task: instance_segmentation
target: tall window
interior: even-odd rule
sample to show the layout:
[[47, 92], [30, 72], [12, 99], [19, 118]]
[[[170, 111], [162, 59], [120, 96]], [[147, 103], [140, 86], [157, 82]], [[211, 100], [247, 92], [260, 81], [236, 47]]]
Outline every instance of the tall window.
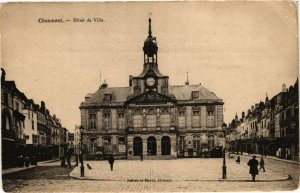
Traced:
[[156, 127], [156, 115], [147, 115], [147, 127]]
[[179, 141], [179, 148], [178, 146], [179, 151], [184, 151], [185, 147], [185, 136], [180, 136]]
[[16, 102], [16, 110], [19, 111], [19, 104], [20, 103]]
[[89, 114], [89, 119], [90, 129], [96, 129], [96, 114]]
[[161, 125], [162, 127], [166, 127], [170, 126], [170, 115], [168, 114], [162, 114], [160, 117], [161, 121]]
[[35, 145], [37, 142], [37, 135], [32, 134], [32, 141]]
[[209, 149], [212, 149], [214, 146], [214, 136], [209, 136], [208, 139], [208, 145]]
[[103, 125], [105, 130], [108, 130], [110, 127], [110, 120], [111, 114], [108, 112], [106, 112], [102, 115], [104, 116]]
[[179, 124], [178, 122], [179, 127], [185, 127], [185, 123], [186, 125], [185, 120], [185, 111], [182, 110], [180, 111], [179, 112], [178, 120]]
[[207, 116], [207, 127], [214, 127], [215, 126], [214, 121], [214, 112], [212, 111], [208, 111]]
[[32, 118], [32, 128], [34, 131], [34, 120]]
[[124, 129], [125, 127], [125, 123], [124, 114], [125, 113], [121, 112], [119, 113], [118, 114], [118, 128], [120, 129]]
[[133, 126], [136, 127], [142, 127], [142, 117], [143, 119], [142, 115], [134, 115], [133, 118]]
[[198, 110], [193, 110], [192, 122], [192, 126], [195, 127], [199, 127], [200, 125], [200, 111]]
[[200, 136], [193, 136], [193, 148], [196, 150], [200, 150]]
[[8, 93], [4, 92], [4, 103], [7, 107], [8, 105]]

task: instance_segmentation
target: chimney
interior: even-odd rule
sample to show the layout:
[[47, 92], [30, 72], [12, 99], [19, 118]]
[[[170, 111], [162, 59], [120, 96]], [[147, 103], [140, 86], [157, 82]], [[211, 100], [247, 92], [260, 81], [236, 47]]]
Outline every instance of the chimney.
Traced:
[[106, 80], [103, 81], [105, 82], [101, 85], [100, 89], [104, 89], [108, 87], [108, 83], [107, 85]]
[[5, 82], [5, 78], [6, 74], [5, 70], [2, 68], [1, 69], [1, 82]]
[[282, 87], [282, 92], [287, 92], [287, 89], [285, 84], [283, 84]]
[[47, 113], [46, 112], [45, 102], [43, 101], [41, 101], [41, 108], [40, 108], [43, 113]]
[[132, 85], [132, 80], [133, 76], [131, 74], [129, 77], [129, 87], [133, 86]]

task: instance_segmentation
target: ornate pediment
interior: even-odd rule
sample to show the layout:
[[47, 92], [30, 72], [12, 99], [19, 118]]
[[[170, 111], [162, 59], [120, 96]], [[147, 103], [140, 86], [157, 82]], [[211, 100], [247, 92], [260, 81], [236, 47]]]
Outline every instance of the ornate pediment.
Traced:
[[156, 92], [156, 91], [151, 90], [149, 91], [148, 91], [139, 95], [133, 97], [126, 102], [127, 104], [130, 103], [160, 103], [175, 102], [176, 100], [174, 96], [172, 95], [168, 95]]

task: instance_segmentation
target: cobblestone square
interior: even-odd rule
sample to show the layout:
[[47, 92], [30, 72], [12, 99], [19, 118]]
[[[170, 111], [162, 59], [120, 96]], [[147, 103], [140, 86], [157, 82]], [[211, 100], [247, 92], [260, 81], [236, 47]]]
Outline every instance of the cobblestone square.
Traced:
[[[59, 167], [59, 162], [43, 164], [35, 168], [13, 174], [3, 176], [3, 187], [6, 192], [191, 192], [214, 191], [273, 191], [294, 190], [298, 188], [299, 178], [299, 165], [271, 159], [265, 159], [266, 165], [265, 164], [266, 172], [260, 172], [256, 182], [250, 182], [251, 177], [248, 173], [247, 161], [251, 157], [243, 155], [241, 158], [241, 165], [235, 164], [235, 159], [227, 159], [227, 180], [221, 180], [222, 174], [222, 159], [187, 159], [165, 160], [146, 160], [142, 161], [136, 160], [115, 160], [114, 171], [110, 171], [109, 165], [107, 161], [84, 161], [86, 177], [81, 180], [79, 166], [72, 169]], [[88, 163], [92, 168], [90, 171], [86, 166]], [[292, 179], [287, 180], [287, 175], [291, 175]]]
[[[137, 182], [137, 181], [158, 183], [164, 181], [173, 182], [196, 181], [217, 181], [222, 180], [222, 168], [223, 160], [220, 158], [214, 158], [208, 159], [197, 158], [193, 159], [162, 160], [146, 160], [142, 161], [138, 160], [116, 160], [114, 166], [114, 170], [110, 171], [109, 165], [107, 161], [85, 161], [85, 178], [80, 178], [80, 167], [76, 167], [70, 174], [71, 177], [75, 177], [79, 179], [84, 179], [107, 181], [118, 181]], [[235, 163], [234, 159], [230, 159], [227, 163], [227, 181], [246, 181], [251, 179], [248, 172], [249, 170], [246, 160], [240, 164]], [[287, 179], [287, 175], [285, 174], [273, 171], [267, 168], [267, 172], [260, 172], [256, 179], [259, 181], [278, 181]], [[90, 165], [92, 169], [87, 169], [86, 164]]]

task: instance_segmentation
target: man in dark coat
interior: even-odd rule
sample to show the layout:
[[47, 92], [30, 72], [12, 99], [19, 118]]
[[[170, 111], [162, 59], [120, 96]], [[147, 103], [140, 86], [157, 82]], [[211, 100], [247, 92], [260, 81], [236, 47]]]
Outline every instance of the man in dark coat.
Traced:
[[114, 158], [113, 155], [110, 155], [108, 159], [108, 161], [110, 165], [111, 171], [113, 171]]
[[68, 150], [66, 153], [66, 157], [68, 166], [71, 168], [72, 168], [71, 165], [71, 152]]
[[259, 164], [257, 160], [256, 161], [256, 156], [254, 155], [252, 156], [253, 158], [249, 160], [247, 164], [250, 168], [249, 173], [250, 174], [252, 175], [252, 181], [255, 181], [255, 176], [258, 175], [258, 166]]

